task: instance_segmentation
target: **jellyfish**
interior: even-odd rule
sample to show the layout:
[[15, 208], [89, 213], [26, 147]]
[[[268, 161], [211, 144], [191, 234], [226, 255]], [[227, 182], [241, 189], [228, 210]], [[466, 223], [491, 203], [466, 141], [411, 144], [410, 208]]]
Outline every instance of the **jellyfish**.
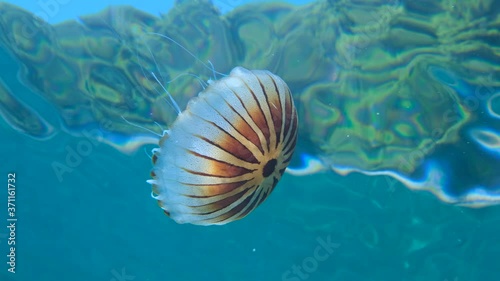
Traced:
[[279, 181], [292, 157], [297, 139], [298, 119], [292, 96], [287, 84], [279, 77], [266, 70], [248, 70], [242, 67], [235, 67], [226, 78], [210, 82], [207, 88], [189, 102], [186, 109], [180, 113], [169, 129], [164, 131], [159, 143], [159, 148], [153, 149], [151, 179], [146, 182], [152, 184], [152, 197], [157, 200], [164, 213], [178, 223], [188, 223], [198, 225], [222, 225], [245, 217], [268, 197]]

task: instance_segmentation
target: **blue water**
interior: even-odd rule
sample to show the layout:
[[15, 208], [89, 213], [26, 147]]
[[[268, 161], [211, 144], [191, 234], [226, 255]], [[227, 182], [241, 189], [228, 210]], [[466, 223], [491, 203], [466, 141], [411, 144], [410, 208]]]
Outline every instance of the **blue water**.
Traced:
[[[359, 174], [343, 176], [328, 172], [302, 177], [294, 177], [286, 174], [268, 200], [244, 219], [224, 226], [206, 227], [177, 224], [164, 215], [150, 195], [150, 186], [145, 182], [149, 177], [152, 162], [142, 148], [129, 155], [107, 145], [61, 131], [48, 140], [39, 140], [17, 131], [0, 118], [0, 174], [2, 190], [0, 200], [0, 280], [13, 281], [47, 280], [154, 281], [158, 280], [277, 281], [321, 280], [358, 281], [463, 281], [470, 280], [493, 281], [500, 280], [499, 258], [500, 254], [500, 207], [473, 209], [445, 204], [429, 193], [412, 191], [388, 176], [370, 177]], [[15, 209], [16, 214], [15, 231], [8, 231], [7, 189], [9, 173], [15, 173], [16, 182]], [[15, 239], [15, 273], [8, 272], [10, 247], [7, 243]], [[54, 163], [74, 163], [70, 171], [59, 174], [54, 169]], [[15, 69], [16, 65], [1, 65], [0, 74], [3, 79], [14, 79], [8, 69]], [[89, 149], [74, 159], [69, 153], [84, 146]], [[23, 86], [11, 80], [12, 92], [23, 91]], [[78, 0], [66, 4], [73, 7], [86, 5]], [[43, 103], [32, 107], [47, 107]], [[154, 146], [144, 146], [147, 152]]]
[[[176, 224], [165, 217], [150, 197], [145, 179], [150, 167], [149, 159], [141, 151], [130, 157], [104, 145], [96, 146], [73, 172], [65, 174], [60, 183], [50, 165], [51, 161], [64, 161], [66, 154], [61, 147], [74, 147], [86, 139], [61, 136], [46, 142], [34, 141], [3, 126], [1, 154], [6, 160], [1, 169], [6, 183], [6, 172], [16, 172], [17, 181], [16, 274], [8, 273], [6, 263], [7, 248], [4, 229], [2, 243], [2, 280], [121, 280], [163, 280], [447, 280], [497, 280], [498, 233], [500, 214], [498, 208], [473, 210], [444, 205], [428, 194], [412, 192], [388, 179], [375, 180], [357, 175], [345, 177], [328, 174], [297, 178], [286, 175], [268, 200], [244, 220], [218, 227], [202, 227]], [[312, 262], [318, 247], [322, 247], [320, 241], [331, 242], [332, 253], [322, 250], [318, 252], [325, 260]], [[293, 272], [294, 266], [306, 267], [310, 272], [302, 270], [304, 278]], [[1, 218], [5, 225], [5, 206]]]

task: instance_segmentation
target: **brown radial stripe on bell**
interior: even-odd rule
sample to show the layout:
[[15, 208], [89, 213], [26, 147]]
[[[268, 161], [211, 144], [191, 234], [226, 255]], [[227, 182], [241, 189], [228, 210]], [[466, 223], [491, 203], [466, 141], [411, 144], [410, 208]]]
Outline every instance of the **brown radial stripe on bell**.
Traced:
[[262, 186], [257, 187], [260, 188], [262, 194], [263, 191], [264, 193], [259, 200], [256, 200], [256, 206], [258, 206], [265, 201], [265, 200], [270, 194], [274, 188], [275, 184], [276, 186], [277, 181], [274, 181], [273, 185], [269, 187], [269, 190], [263, 190]]
[[[267, 196], [263, 196], [260, 200], [254, 200], [252, 201], [249, 206], [248, 204], [249, 200], [248, 201], [243, 207], [246, 205], [248, 205], [247, 209], [239, 215], [238, 214], [238, 218], [243, 218], [263, 202]], [[256, 196], [255, 192], [252, 196], [252, 198]], [[237, 210], [235, 213], [239, 212], [241, 210]], [[260, 187], [255, 188], [258, 190]], [[246, 199], [245, 201], [247, 201]]]
[[204, 195], [186, 195], [187, 197], [194, 198], [207, 198], [220, 195], [225, 194], [243, 186], [250, 182], [250, 180], [242, 180], [244, 181], [239, 181], [235, 182], [219, 184], [192, 184], [182, 183], [183, 185], [195, 187], [201, 188], [200, 189], [203, 194]]
[[[293, 102], [291, 99], [291, 95], [288, 89], [287, 88], [287, 92], [285, 102], [285, 126], [284, 130], [285, 132], [289, 132], [290, 128], [290, 125], [295, 121], [296, 117], [295, 111], [293, 106]], [[292, 118], [292, 114], [294, 115]], [[286, 133], [285, 136], [286, 138]]]
[[[297, 140], [297, 136], [298, 120], [294, 114], [294, 117], [290, 122], [292, 127], [290, 133], [289, 131], [289, 135], [285, 138], [285, 142], [283, 146], [283, 155], [287, 155], [292, 153], [294, 151], [296, 142]], [[289, 129], [290, 131], [290, 128], [288, 128], [287, 133]]]
[[[230, 178], [239, 176], [248, 173], [252, 171], [228, 162], [224, 161], [224, 159], [217, 159], [197, 153], [193, 151], [187, 150], [187, 152], [197, 157], [202, 158], [210, 162], [209, 163], [208, 167], [204, 167], [208, 170], [201, 172], [204, 174], [208, 174], [212, 177], [217, 177]], [[202, 171], [194, 171], [196, 172], [200, 172]]]
[[281, 102], [279, 96], [274, 94], [271, 98], [270, 96], [268, 101], [272, 119], [273, 120], [274, 128], [276, 136], [276, 143], [275, 148], [277, 148], [282, 140], [281, 141], [281, 136], [283, 121]]
[[281, 109], [277, 109], [275, 103], [280, 97], [280, 93], [274, 80], [271, 76], [267, 75], [269, 79], [273, 84], [273, 87], [268, 87], [267, 90], [259, 76], [256, 77], [260, 84], [261, 90], [264, 96], [265, 100], [265, 116], [268, 123], [269, 129], [269, 134], [275, 132], [273, 136], [269, 135], [268, 147], [270, 151], [272, 145], [274, 149], [277, 147], [280, 139], [279, 134], [277, 134], [277, 127], [279, 127], [281, 123]]
[[[263, 106], [259, 101], [253, 90], [247, 85], [245, 83], [245, 85], [256, 103], [256, 105], [251, 106], [253, 105], [246, 106], [244, 103], [244, 106], [250, 116], [252, 120], [260, 130], [264, 136], [264, 137], [267, 141], [269, 146], [270, 132], [270, 128], [269, 128], [265, 114], [262, 108]], [[257, 79], [264, 91], [264, 87], [258, 78]], [[269, 147], [268, 148], [269, 151]]]
[[210, 203], [203, 205], [191, 207], [195, 210], [197, 214], [204, 215], [208, 215], [215, 212], [219, 211], [227, 207], [238, 200], [245, 194], [250, 191], [247, 190], [249, 189], [243, 189], [243, 190], [233, 195], [228, 196], [223, 198], [220, 200]]
[[242, 161], [255, 164], [259, 163], [257, 159], [253, 153], [249, 149], [246, 145], [242, 143], [233, 136], [223, 129], [223, 128], [212, 122], [210, 123], [220, 131], [219, 135], [215, 140], [211, 140], [199, 135], [194, 135], [197, 137], [204, 140], [212, 145], [217, 147], [220, 149], [225, 151], [234, 156]]
[[[250, 195], [236, 206], [232, 209], [225, 213], [220, 215], [217, 217], [210, 219], [215, 223], [219, 223], [225, 221], [234, 216], [245, 208], [249, 203], [255, 195], [255, 193], [254, 193]], [[254, 209], [250, 208], [249, 208], [247, 213]], [[244, 216], [240, 215], [237, 217], [240, 218]]]
[[235, 114], [231, 116], [231, 121], [228, 120], [224, 117], [227, 122], [237, 131], [249, 141], [257, 147], [258, 147], [261, 153], [264, 153], [264, 149], [262, 148], [258, 134], [254, 131], [250, 125], [245, 121], [241, 115], [233, 106], [228, 103], [227, 104]]

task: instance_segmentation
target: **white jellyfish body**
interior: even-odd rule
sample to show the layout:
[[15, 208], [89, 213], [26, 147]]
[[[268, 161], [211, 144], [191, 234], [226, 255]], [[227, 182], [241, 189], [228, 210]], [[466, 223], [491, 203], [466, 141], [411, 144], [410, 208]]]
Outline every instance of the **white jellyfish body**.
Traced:
[[298, 125], [297, 113], [290, 90], [282, 79], [268, 71], [262, 70], [248, 70], [237, 66], [231, 71], [230, 75], [212, 83], [196, 97], [189, 102], [185, 111], [181, 112], [168, 132], [160, 141], [160, 148], [153, 149], [153, 159], [154, 167], [151, 174], [154, 179], [147, 181], [153, 185], [153, 196], [167, 215], [179, 223], [188, 223], [200, 225], [224, 224], [245, 217], [268, 197], [278, 182], [290, 161], [296, 144]]

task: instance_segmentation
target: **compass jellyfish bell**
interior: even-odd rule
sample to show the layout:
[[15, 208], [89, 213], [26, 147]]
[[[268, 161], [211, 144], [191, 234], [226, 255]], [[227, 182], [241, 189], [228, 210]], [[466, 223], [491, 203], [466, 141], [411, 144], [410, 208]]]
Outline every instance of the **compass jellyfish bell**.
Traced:
[[245, 217], [268, 197], [277, 184], [290, 161], [295, 148], [298, 126], [298, 117], [291, 93], [286, 83], [278, 76], [266, 70], [248, 70], [242, 67], [235, 67], [228, 75], [218, 80], [210, 81], [208, 86], [188, 103], [187, 108], [179, 114], [169, 129], [165, 131], [159, 141], [159, 148], [153, 149], [151, 179], [146, 182], [152, 184], [152, 197], [157, 200], [164, 213], [178, 223], [188, 223], [198, 225], [222, 225]]

